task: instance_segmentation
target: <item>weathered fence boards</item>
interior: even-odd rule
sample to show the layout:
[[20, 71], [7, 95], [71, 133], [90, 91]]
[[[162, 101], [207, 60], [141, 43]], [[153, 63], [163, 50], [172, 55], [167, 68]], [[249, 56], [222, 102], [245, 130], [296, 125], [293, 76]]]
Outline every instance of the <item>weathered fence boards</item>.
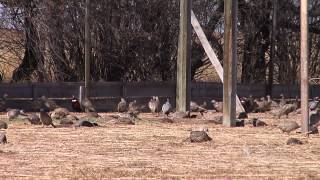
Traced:
[[[175, 97], [176, 89], [175, 84], [165, 82], [155, 83], [151, 82], [135, 83], [108, 82], [106, 83], [92, 83], [91, 96], [94, 97], [116, 98], [121, 97], [148, 97], [152, 96], [169, 97]], [[78, 96], [79, 92], [79, 87], [84, 85], [84, 83], [34, 83], [30, 84], [0, 84], [0, 94], [8, 93], [10, 98], [37, 98], [43, 95], [45, 95], [50, 98], [69, 98], [73, 95]], [[201, 97], [222, 98], [222, 89], [223, 87], [221, 83], [213, 83], [200, 82], [191, 84], [191, 97]], [[237, 86], [239, 97], [252, 95], [258, 97], [266, 95], [266, 85], [244, 85], [240, 84]], [[278, 97], [281, 93], [285, 95], [285, 97], [292, 98], [300, 95], [300, 90], [298, 85], [274, 85], [272, 95], [274, 97]], [[310, 86], [310, 97], [320, 96], [320, 86]]]
[[[137, 99], [139, 103], [147, 103], [151, 96], [159, 96], [161, 101], [164, 102], [168, 96], [172, 104], [175, 104], [175, 92], [176, 90], [175, 83], [163, 82], [155, 83], [151, 82], [135, 83], [109, 82], [104, 83], [93, 83], [92, 86], [91, 95], [98, 110], [105, 111], [110, 111], [115, 110], [116, 105], [120, 97], [125, 97], [129, 101], [133, 99]], [[79, 87], [84, 85], [84, 83], [33, 83], [31, 84], [0, 84], [0, 95], [6, 93], [9, 95], [8, 106], [18, 108], [30, 109], [31, 100], [39, 97], [45, 95], [56, 100], [58, 104], [66, 107], [70, 107], [70, 99], [72, 95], [79, 96]], [[223, 87], [221, 83], [213, 83], [199, 82], [191, 84], [191, 98], [201, 104], [204, 100], [208, 102], [212, 99], [222, 100], [222, 89]], [[252, 95], [256, 97], [266, 96], [266, 87], [263, 85], [243, 85], [239, 84], [237, 93], [240, 97]], [[281, 94], [288, 98], [293, 98], [300, 95], [300, 90], [298, 85], [289, 86], [283, 85], [275, 85], [273, 88], [272, 96], [277, 98]], [[320, 96], [320, 86], [310, 86], [310, 97]]]

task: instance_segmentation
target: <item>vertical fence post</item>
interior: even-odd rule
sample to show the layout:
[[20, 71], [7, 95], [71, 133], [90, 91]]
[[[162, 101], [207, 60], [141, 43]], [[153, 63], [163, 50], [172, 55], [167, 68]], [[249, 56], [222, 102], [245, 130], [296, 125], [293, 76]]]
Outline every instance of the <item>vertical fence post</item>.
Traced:
[[308, 107], [309, 99], [309, 89], [308, 68], [308, 18], [308, 0], [301, 0], [301, 11], [300, 9], [301, 17], [300, 15], [301, 21], [301, 51], [301, 107], [302, 117], [301, 121], [302, 127], [302, 132], [306, 134], [309, 130], [309, 105]]
[[177, 72], [176, 95], [176, 106], [178, 111], [182, 111], [184, 112], [189, 111], [190, 103], [190, 83], [191, 69], [190, 65], [191, 51], [191, 0], [180, 0], [180, 27], [179, 38], [178, 51], [177, 68]]
[[90, 26], [89, 22], [90, 10], [90, 0], [86, 0], [85, 25], [85, 97], [89, 99], [90, 95], [90, 79], [91, 81], [90, 74]]
[[237, 12], [238, 0], [225, 0], [224, 9], [225, 20], [224, 37], [224, 67], [223, 65], [224, 70], [223, 97], [223, 124], [228, 127], [235, 126], [236, 114], [236, 96], [237, 66], [237, 62], [236, 64], [237, 58]]

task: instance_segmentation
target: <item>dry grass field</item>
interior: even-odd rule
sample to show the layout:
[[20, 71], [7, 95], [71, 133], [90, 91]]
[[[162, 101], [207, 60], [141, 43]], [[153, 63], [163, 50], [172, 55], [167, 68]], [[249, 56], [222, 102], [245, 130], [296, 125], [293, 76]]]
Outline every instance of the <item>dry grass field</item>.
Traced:
[[[42, 128], [42, 126], [33, 126], [23, 122], [9, 122], [9, 127], [6, 131], [8, 144], [0, 146], [0, 179], [107, 179], [114, 178], [131, 179], [135, 178], [142, 179], [320, 179], [320, 139], [319, 135], [313, 135], [308, 138], [300, 134], [293, 133], [289, 135], [281, 133], [277, 128], [271, 126], [263, 128], [246, 127], [242, 128], [225, 128], [219, 125], [211, 124], [204, 120], [198, 119], [191, 119], [180, 120], [172, 124], [166, 124], [158, 121], [149, 114], [141, 114], [142, 120], [136, 125], [110, 125], [102, 119], [98, 121], [100, 127], [92, 128]], [[213, 138], [212, 142], [196, 144], [185, 141], [189, 134], [190, 129], [199, 127], [209, 127], [209, 135]], [[288, 137], [296, 137], [304, 141], [305, 145], [285, 145]], [[268, 114], [252, 114], [251, 117], [258, 116], [269, 124], [276, 124], [278, 120], [273, 120]], [[290, 118], [298, 120], [299, 116], [294, 116]]]

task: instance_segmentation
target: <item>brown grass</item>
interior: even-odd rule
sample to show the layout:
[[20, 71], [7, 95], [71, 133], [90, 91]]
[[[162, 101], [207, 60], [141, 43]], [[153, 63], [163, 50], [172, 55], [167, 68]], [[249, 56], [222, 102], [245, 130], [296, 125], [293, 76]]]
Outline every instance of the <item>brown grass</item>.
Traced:
[[[0, 173], [1, 179], [103, 179], [117, 178], [168, 179], [178, 179], [182, 178], [191, 179], [284, 179], [299, 178], [320, 179], [320, 138], [315, 134], [308, 139], [301, 135], [293, 133], [289, 136], [272, 127], [260, 128], [247, 127], [243, 128], [225, 128], [219, 125], [209, 124], [202, 120], [185, 120], [172, 124], [164, 124], [150, 119], [150, 114], [143, 114], [143, 120], [137, 125], [110, 125], [102, 120], [98, 121], [102, 127], [94, 128], [43, 128], [39, 126], [33, 126], [19, 122], [10, 123], [7, 132], [8, 144], [0, 146]], [[193, 144], [183, 141], [188, 137], [190, 128], [209, 127], [209, 134], [214, 139], [211, 143]], [[303, 140], [306, 144], [293, 146], [285, 145], [286, 140], [290, 137], [296, 137]], [[269, 124], [277, 122], [268, 115], [262, 114], [250, 116], [259, 116]]]

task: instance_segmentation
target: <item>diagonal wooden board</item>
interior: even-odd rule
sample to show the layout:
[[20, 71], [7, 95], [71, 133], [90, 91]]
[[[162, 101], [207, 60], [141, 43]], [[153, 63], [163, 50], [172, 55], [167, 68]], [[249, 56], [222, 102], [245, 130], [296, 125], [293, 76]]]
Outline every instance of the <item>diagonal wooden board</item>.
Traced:
[[[206, 53], [210, 60], [217, 72], [222, 82], [223, 82], [223, 69], [221, 64], [211, 46], [205, 34], [202, 29], [200, 24], [195, 15], [193, 11], [191, 11], [191, 23]], [[238, 96], [236, 96], [237, 107], [237, 111], [239, 112], [243, 112], [245, 111], [242, 105]]]

